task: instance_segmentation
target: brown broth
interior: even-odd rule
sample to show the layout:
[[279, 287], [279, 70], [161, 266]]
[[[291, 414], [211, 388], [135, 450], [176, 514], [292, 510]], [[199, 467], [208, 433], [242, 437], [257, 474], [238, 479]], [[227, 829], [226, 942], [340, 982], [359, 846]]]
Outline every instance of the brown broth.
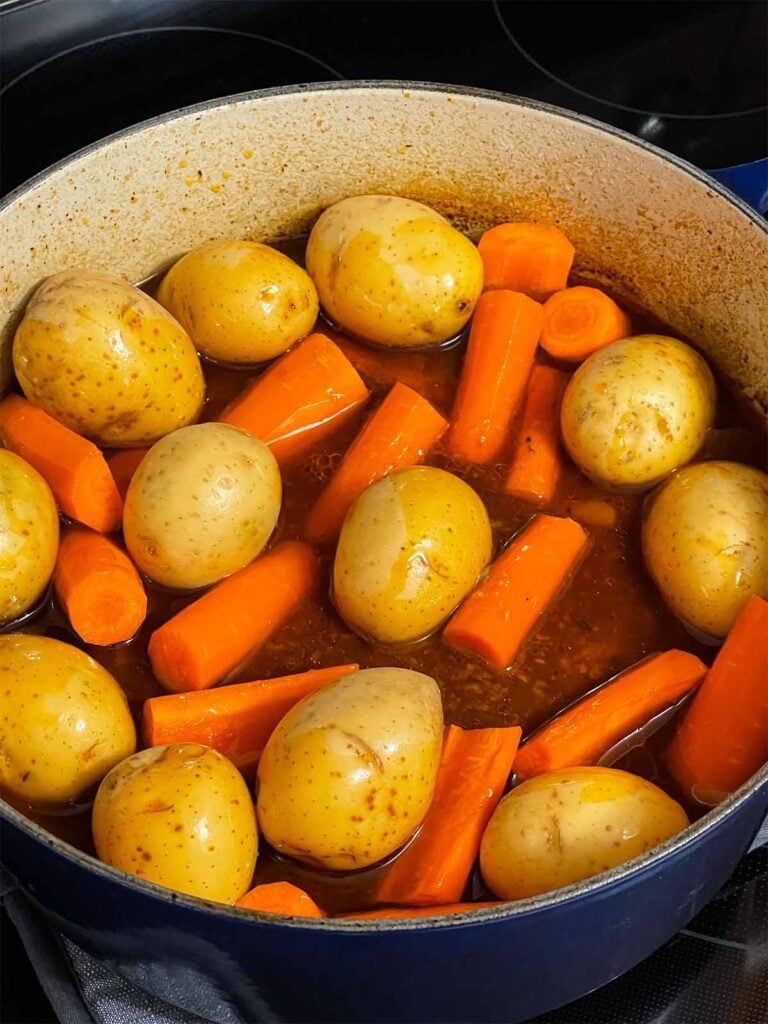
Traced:
[[[418, 669], [435, 677], [442, 692], [446, 722], [469, 728], [521, 724], [525, 736], [587, 691], [648, 654], [673, 647], [691, 650], [709, 662], [714, 651], [696, 642], [666, 609], [644, 570], [639, 538], [643, 495], [607, 493], [590, 482], [564, 457], [565, 467], [554, 500], [542, 510], [557, 515], [571, 515], [575, 501], [600, 500], [616, 510], [615, 529], [589, 527], [593, 545], [574, 578], [510, 669], [501, 672], [444, 644], [439, 633], [418, 643], [396, 648], [367, 643], [349, 630], [338, 616], [329, 597], [330, 556], [323, 556], [323, 585], [288, 622], [226, 682], [264, 678], [356, 661], [363, 667], [394, 666]], [[272, 541], [299, 536], [304, 518], [323, 489], [364, 418], [395, 379], [410, 384], [446, 415], [450, 413], [465, 343], [431, 352], [380, 352], [331, 332], [355, 363], [375, 396], [364, 409], [312, 452], [283, 470], [284, 499], [279, 524]], [[84, 648], [121, 682], [138, 725], [144, 699], [163, 692], [151, 673], [146, 651], [150, 632], [200, 594], [174, 594], [149, 584], [149, 612], [144, 626], [132, 641], [109, 648], [82, 645], [51, 598], [23, 630], [55, 637]], [[317, 872], [282, 858], [262, 844], [255, 882], [289, 879], [307, 890], [327, 910], [341, 912], [370, 906], [374, 886], [385, 865], [343, 876]], [[482, 468], [457, 465], [438, 446], [426, 463], [451, 470], [474, 487], [489, 509], [497, 551], [538, 509], [502, 493], [505, 465]], [[705, 457], [731, 458], [760, 465], [766, 449], [764, 436], [728, 387], [720, 385], [717, 428], [709, 440]], [[258, 373], [206, 364], [207, 395], [202, 420], [212, 420]], [[92, 853], [88, 813], [48, 816], [23, 806], [24, 813], [70, 843]], [[656, 780], [673, 793], [671, 783], [659, 774], [658, 737], [621, 758], [619, 765]], [[653, 318], [633, 310], [634, 332], [671, 333]], [[475, 877], [468, 889], [468, 897], [482, 898], [482, 888]], [[298, 259], [302, 241], [280, 246]]]

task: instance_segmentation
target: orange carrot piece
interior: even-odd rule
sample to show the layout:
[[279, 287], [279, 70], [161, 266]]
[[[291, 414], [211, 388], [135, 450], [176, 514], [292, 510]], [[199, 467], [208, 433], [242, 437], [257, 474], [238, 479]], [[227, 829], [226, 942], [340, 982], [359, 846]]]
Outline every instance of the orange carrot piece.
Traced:
[[0, 404], [0, 435], [5, 446], [29, 462], [46, 480], [62, 512], [71, 518], [100, 532], [107, 532], [119, 529], [122, 521], [122, 500], [103, 455], [96, 445], [72, 431], [42, 410], [18, 395], [9, 395]]
[[768, 760], [768, 601], [754, 594], [748, 600], [739, 614], [702, 685], [683, 715], [677, 730], [666, 751], [666, 762], [673, 776], [684, 791], [703, 804], [713, 805], [738, 788]]
[[340, 915], [340, 919], [351, 920], [406, 919], [448, 915], [502, 905], [503, 901], [481, 901], [479, 902], [458, 902], [453, 904], [414, 908], [390, 908]]
[[120, 496], [124, 501], [129, 486], [134, 474], [149, 448], [133, 448], [116, 452], [107, 458], [107, 464], [114, 480]]
[[304, 535], [311, 543], [326, 543], [336, 539], [348, 510], [360, 493], [370, 484], [396, 470], [420, 463], [447, 428], [447, 422], [426, 400], [404, 384], [396, 382], [383, 401], [366, 423], [347, 451], [334, 476], [311, 510], [305, 524]]
[[80, 527], [73, 527], [62, 534], [53, 579], [56, 593], [74, 630], [86, 643], [104, 646], [128, 640], [135, 634], [146, 617], [147, 597], [139, 574], [128, 556], [112, 541], [103, 535]]
[[487, 463], [498, 458], [508, 438], [510, 426], [523, 396], [533, 362], [543, 320], [543, 306], [519, 292], [500, 290], [483, 293], [477, 303], [471, 325], [468, 345], [451, 419], [447, 443], [448, 450], [454, 455], [474, 463]]
[[460, 901], [477, 855], [484, 830], [501, 796], [511, 771], [521, 734], [520, 727], [467, 730], [451, 725], [446, 732], [433, 800], [418, 835], [396, 860], [386, 874], [376, 895], [380, 903], [422, 906]]
[[627, 337], [631, 330], [631, 323], [629, 318], [613, 299], [599, 289], [585, 286], [576, 286], [554, 293], [544, 304], [544, 322], [541, 337], [541, 345], [553, 358], [574, 362], [582, 361], [595, 351], [614, 341]]
[[520, 499], [540, 504], [548, 503], [554, 498], [561, 469], [559, 450], [559, 408], [568, 375], [550, 366], [537, 364], [532, 369], [526, 394], [521, 423], [515, 440], [510, 470], [505, 483], [505, 492]]
[[570, 502], [568, 510], [570, 517], [585, 525], [611, 529], [615, 527], [618, 518], [616, 508], [608, 502], [600, 499], [587, 499]]
[[219, 420], [247, 430], [268, 445], [281, 466], [305, 452], [334, 430], [369, 396], [369, 392], [356, 370], [338, 346], [321, 333], [314, 333], [274, 363], [224, 411]]
[[319, 919], [327, 916], [305, 891], [288, 882], [283, 881], [271, 883], [260, 884], [235, 901], [235, 906], [264, 913], [276, 914]]
[[674, 649], [650, 657], [632, 666], [567, 708], [539, 730], [521, 746], [514, 764], [515, 774], [523, 781], [546, 772], [576, 766], [593, 765], [612, 746], [657, 714], [670, 707], [701, 682], [707, 672], [707, 666], [693, 654]]
[[565, 288], [575, 254], [574, 246], [562, 231], [554, 226], [534, 223], [505, 223], [486, 231], [478, 242], [478, 249], [484, 264], [484, 280], [486, 289], [503, 288], [522, 292], [537, 298]]
[[162, 695], [146, 700], [143, 707], [143, 732], [147, 747], [186, 742], [195, 742], [209, 746], [225, 756], [243, 772], [255, 765], [270, 735], [283, 716], [301, 699], [324, 685], [356, 670], [357, 663], [313, 670], [297, 674], [224, 686], [209, 690]]
[[293, 613], [316, 584], [318, 573], [318, 560], [312, 549], [300, 541], [286, 541], [218, 584], [155, 630], [150, 639], [148, 650], [153, 672], [166, 689], [177, 692], [206, 689], [222, 679], [263, 643]]
[[455, 613], [444, 630], [444, 639], [453, 646], [478, 654], [499, 669], [510, 665], [542, 615], [575, 570], [588, 545], [588, 536], [582, 527], [570, 519], [539, 515], [515, 537], [493, 564], [488, 575], [471, 593]]

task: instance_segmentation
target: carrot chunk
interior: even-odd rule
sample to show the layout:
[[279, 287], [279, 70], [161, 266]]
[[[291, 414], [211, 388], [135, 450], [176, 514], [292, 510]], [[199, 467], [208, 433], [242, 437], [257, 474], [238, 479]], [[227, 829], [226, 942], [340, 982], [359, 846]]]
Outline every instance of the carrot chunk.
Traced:
[[396, 382], [383, 401], [366, 423], [347, 451], [332, 479], [313, 507], [305, 523], [304, 536], [312, 543], [329, 543], [337, 538], [348, 509], [367, 486], [397, 469], [413, 466], [421, 461], [447, 428], [447, 422], [427, 401], [406, 385]]
[[107, 464], [123, 501], [124, 501], [131, 481], [148, 448], [133, 448], [116, 452], [107, 458]]
[[521, 734], [520, 727], [467, 730], [451, 725], [446, 732], [433, 800], [418, 835], [392, 865], [378, 890], [377, 901], [388, 904], [429, 905], [460, 902], [477, 855], [484, 830], [501, 796], [510, 773]]
[[739, 614], [702, 685], [683, 714], [676, 733], [666, 750], [666, 762], [673, 776], [684, 791], [703, 804], [713, 805], [738, 788], [768, 760], [768, 601], [754, 594], [747, 601]]
[[20, 396], [10, 394], [0, 404], [0, 435], [6, 447], [29, 462], [46, 480], [62, 512], [71, 518], [100, 532], [119, 530], [122, 518], [122, 500], [103, 455], [96, 446]]
[[522, 292], [539, 299], [549, 293], [565, 288], [575, 254], [574, 247], [564, 233], [554, 226], [525, 222], [501, 224], [485, 232], [479, 241], [478, 249], [483, 260], [485, 287], [489, 289], [501, 288]]
[[581, 526], [570, 519], [539, 515], [515, 537], [493, 564], [487, 577], [474, 589], [455, 613], [444, 630], [444, 639], [453, 646], [476, 653], [500, 669], [510, 665], [542, 615], [575, 570], [588, 545], [588, 536]]
[[303, 673], [224, 686], [209, 690], [170, 694], [149, 698], [143, 705], [143, 731], [147, 747], [184, 742], [195, 742], [209, 746], [225, 756], [244, 772], [255, 765], [270, 735], [283, 716], [301, 699], [324, 685], [356, 670], [357, 663], [307, 671]]
[[687, 652], [673, 649], [646, 659], [627, 669], [563, 711], [537, 732], [521, 746], [514, 763], [515, 774], [522, 780], [547, 772], [575, 766], [594, 765], [610, 747], [657, 714], [674, 704], [701, 682], [707, 671], [706, 665], [697, 657]]
[[576, 286], [554, 293], [544, 304], [544, 321], [540, 345], [554, 358], [572, 362], [580, 362], [599, 349], [612, 342], [627, 337], [631, 331], [631, 323], [629, 318], [613, 299], [599, 289], [585, 286]]
[[369, 392], [356, 370], [338, 346], [321, 333], [313, 333], [275, 362], [224, 411], [219, 420], [247, 430], [269, 446], [281, 467], [305, 452], [335, 429], [369, 396]]
[[177, 692], [206, 689], [222, 679], [271, 636], [296, 609], [317, 582], [318, 562], [313, 550], [300, 541], [286, 541], [221, 582], [154, 631], [150, 639], [148, 650], [153, 672], [166, 689]]
[[561, 470], [561, 461], [559, 449], [559, 408], [568, 375], [550, 366], [537, 364], [532, 369], [526, 394], [521, 423], [515, 439], [510, 469], [505, 484], [505, 493], [538, 504], [546, 504], [554, 498]]
[[485, 464], [498, 458], [507, 440], [511, 423], [522, 399], [531, 369], [543, 322], [543, 311], [541, 305], [519, 292], [499, 290], [484, 293], [479, 299], [473, 316], [467, 349], [451, 420], [447, 443], [448, 450], [454, 455], [474, 463]]
[[64, 532], [60, 545], [53, 577], [56, 594], [75, 632], [87, 643], [97, 645], [108, 645], [128, 640], [136, 633], [146, 616], [147, 598], [140, 576], [130, 559], [114, 542], [103, 535], [83, 528], [74, 527]]
[[325, 913], [311, 898], [305, 891], [288, 882], [282, 881], [258, 885], [235, 901], [235, 906], [265, 913], [320, 919], [326, 917]]

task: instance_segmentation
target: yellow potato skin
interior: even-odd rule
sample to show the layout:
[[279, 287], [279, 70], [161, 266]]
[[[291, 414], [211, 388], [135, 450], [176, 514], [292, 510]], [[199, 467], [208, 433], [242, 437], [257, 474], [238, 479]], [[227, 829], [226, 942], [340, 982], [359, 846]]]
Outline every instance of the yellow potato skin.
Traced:
[[311, 331], [318, 315], [318, 296], [311, 278], [299, 265], [278, 250], [256, 242], [234, 240], [209, 243], [191, 251], [175, 263], [163, 278], [156, 298], [186, 329], [200, 353], [211, 359], [227, 363], [256, 364], [275, 358]]
[[677, 472], [647, 499], [642, 530], [643, 553], [648, 570], [672, 612], [696, 633], [716, 639], [725, 637], [747, 599], [754, 593], [768, 599], [768, 476], [757, 469], [734, 462], [712, 461], [688, 466]]
[[101, 783], [93, 806], [92, 829], [98, 858], [130, 874], [183, 893], [225, 903], [232, 903], [250, 888], [258, 850], [258, 834], [252, 799], [240, 772], [221, 754], [201, 744], [188, 743], [144, 749], [118, 764]]
[[175, 429], [196, 420], [204, 398], [204, 381], [199, 360], [187, 333], [154, 299], [121, 279], [90, 270], [70, 270], [47, 278], [31, 297], [13, 340], [13, 366], [25, 396], [71, 429], [106, 447], [146, 446]]
[[125, 543], [135, 563], [149, 578], [170, 588], [191, 589], [208, 585], [244, 567], [260, 553], [275, 528], [281, 505], [282, 483], [276, 460], [266, 445], [244, 430], [227, 424], [203, 423], [180, 429], [157, 442], [143, 459], [133, 477], [126, 496], [123, 521]]
[[481, 840], [480, 865], [484, 882], [500, 899], [513, 900], [541, 894], [592, 876], [639, 855], [688, 826], [688, 818], [680, 805], [652, 783], [626, 772], [610, 768], [578, 767], [540, 775], [517, 786], [499, 802]]
[[48, 485], [39, 473], [21, 457], [0, 448], [0, 623], [9, 622], [19, 617], [35, 605], [48, 584], [54, 569], [59, 544], [59, 519], [55, 501]]
[[608, 488], [638, 490], [652, 485], [692, 459], [698, 452], [714, 419], [716, 397], [714, 380], [705, 360], [681, 340], [659, 335], [640, 335], [617, 341], [593, 353], [574, 373], [564, 394], [561, 410], [562, 438], [569, 453], [581, 470], [597, 483]]
[[344, 199], [328, 208], [315, 223], [309, 238], [306, 253], [306, 267], [317, 288], [322, 308], [334, 322], [359, 338], [384, 346], [403, 348], [437, 345], [456, 336], [471, 316], [483, 284], [483, 263], [475, 246], [436, 211], [423, 204], [396, 196], [365, 195]]
[[333, 566], [333, 598], [338, 611], [352, 629], [379, 642], [396, 644], [419, 640], [435, 630], [470, 591], [491, 559], [493, 538], [485, 505], [470, 486], [452, 474], [434, 467], [415, 467], [398, 471], [369, 486], [354, 503], [343, 524]]
[[136, 750], [136, 734], [124, 691], [103, 667], [79, 649], [51, 638], [22, 634], [0, 635], [0, 783], [17, 797], [42, 807], [81, 801], [113, 766]]
[[305, 698], [284, 717], [271, 736], [259, 762], [257, 812], [261, 833], [278, 851], [311, 865], [332, 870], [352, 870], [376, 863], [400, 848], [419, 826], [431, 802], [442, 744], [443, 718], [440, 692], [433, 678], [417, 672], [398, 668], [373, 668], [352, 673]]

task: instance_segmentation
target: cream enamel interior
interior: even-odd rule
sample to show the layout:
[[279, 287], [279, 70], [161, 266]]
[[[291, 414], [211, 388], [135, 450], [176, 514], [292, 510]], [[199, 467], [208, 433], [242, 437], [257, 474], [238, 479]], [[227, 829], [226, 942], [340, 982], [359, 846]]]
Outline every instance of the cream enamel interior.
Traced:
[[248, 96], [195, 109], [125, 133], [63, 164], [9, 201], [0, 215], [2, 356], [6, 379], [13, 328], [30, 290], [48, 273], [83, 265], [141, 281], [190, 248], [206, 240], [243, 237], [262, 241], [304, 232], [326, 205], [345, 196], [378, 191], [405, 195], [435, 206], [462, 227], [474, 231], [505, 219], [533, 219], [559, 224], [576, 244], [578, 271], [647, 307], [696, 344], [763, 410], [768, 409], [768, 232], [706, 182], [651, 150], [585, 121], [530, 104], [487, 94], [374, 83]]

